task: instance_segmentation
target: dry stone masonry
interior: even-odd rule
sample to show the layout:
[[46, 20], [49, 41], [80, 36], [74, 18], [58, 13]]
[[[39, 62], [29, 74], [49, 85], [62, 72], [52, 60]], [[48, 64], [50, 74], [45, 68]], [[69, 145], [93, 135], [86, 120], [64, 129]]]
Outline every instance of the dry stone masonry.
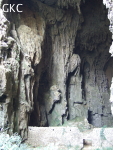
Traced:
[[49, 150], [55, 149], [53, 150], [95, 150], [100, 149], [98, 150], [108, 149], [112, 150], [113, 148], [113, 143], [112, 145], [113, 137], [111, 136], [111, 132], [113, 132], [113, 128], [105, 128], [107, 129], [101, 128], [96, 128], [87, 132], [81, 133], [77, 127], [50, 127], [46, 128], [42, 127], [39, 128], [35, 127], [30, 127], [28, 128], [28, 132], [29, 134], [28, 139], [26, 142], [30, 144], [34, 147], [34, 150], [36, 149], [36, 150], [40, 149], [44, 150], [48, 149]]
[[113, 117], [111, 112], [113, 112], [113, 90], [113, 85], [111, 85], [113, 74], [113, 59], [110, 54], [112, 54], [112, 29], [112, 7], [113, 3], [112, 1], [92, 0], [35, 0], [17, 0], [16, 2], [13, 0], [0, 0], [0, 7], [2, 8], [3, 4], [8, 3], [17, 5], [19, 3], [23, 4], [21, 8], [23, 12], [16, 12], [4, 13], [2, 9], [0, 9], [0, 128], [8, 128], [8, 133], [18, 132], [23, 138], [27, 138], [27, 132], [28, 126], [46, 127], [51, 126], [61, 126], [71, 121], [76, 125], [76, 121], [83, 121], [84, 119], [95, 127], [101, 127], [105, 125], [109, 127], [113, 126]]

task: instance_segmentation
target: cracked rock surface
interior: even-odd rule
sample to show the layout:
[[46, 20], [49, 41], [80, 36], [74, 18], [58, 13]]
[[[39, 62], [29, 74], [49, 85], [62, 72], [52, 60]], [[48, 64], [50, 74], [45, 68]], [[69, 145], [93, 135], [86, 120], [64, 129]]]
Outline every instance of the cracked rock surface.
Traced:
[[[8, 133], [18, 132], [23, 138], [27, 138], [27, 131], [28, 125], [40, 127], [55, 126], [61, 126], [69, 121], [76, 122], [77, 118], [81, 122], [81, 118], [86, 119], [91, 124], [96, 127], [101, 127], [105, 125], [109, 127], [113, 125], [113, 120], [110, 101], [112, 102], [112, 88], [111, 83], [113, 75], [113, 60], [108, 50], [112, 53], [112, 32], [112, 27], [109, 31], [109, 25], [112, 26], [112, 11], [106, 9], [106, 6], [112, 9], [112, 2], [109, 4], [104, 1], [104, 6], [102, 0], [98, 1], [99, 0], [70, 0], [35, 0], [23, 1], [19, 0], [15, 3], [14, 0], [6, 1], [14, 4], [21, 3], [24, 5], [22, 7], [23, 13], [13, 12], [6, 14], [0, 9], [0, 128], [9, 127]], [[0, 0], [0, 7], [6, 2], [5, 0]], [[111, 100], [110, 97], [110, 86], [111, 88]]]

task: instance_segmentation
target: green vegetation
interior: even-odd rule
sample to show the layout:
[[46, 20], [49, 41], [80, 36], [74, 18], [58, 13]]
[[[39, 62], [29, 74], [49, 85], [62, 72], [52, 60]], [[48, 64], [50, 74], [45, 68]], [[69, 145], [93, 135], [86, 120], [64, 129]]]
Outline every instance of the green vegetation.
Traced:
[[7, 133], [3, 132], [1, 133], [0, 134], [0, 150], [30, 150], [26, 144], [22, 144], [22, 138], [16, 133], [11, 136], [10, 137]]

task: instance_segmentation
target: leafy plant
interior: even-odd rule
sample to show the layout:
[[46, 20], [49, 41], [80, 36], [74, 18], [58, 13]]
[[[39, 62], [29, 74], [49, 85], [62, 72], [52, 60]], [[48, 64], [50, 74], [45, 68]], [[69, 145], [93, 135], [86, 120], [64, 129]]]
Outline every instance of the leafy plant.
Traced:
[[7, 133], [3, 132], [1, 133], [0, 134], [0, 150], [29, 150], [28, 146], [26, 144], [22, 144], [22, 138], [16, 133], [11, 136], [10, 137]]

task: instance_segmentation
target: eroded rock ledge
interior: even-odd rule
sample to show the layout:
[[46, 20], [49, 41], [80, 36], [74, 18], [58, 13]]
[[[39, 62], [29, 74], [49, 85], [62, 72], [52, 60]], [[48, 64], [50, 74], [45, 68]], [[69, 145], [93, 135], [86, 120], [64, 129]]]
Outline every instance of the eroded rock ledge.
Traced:
[[[96, 127], [100, 127], [104, 125], [111, 126], [113, 125], [113, 118], [111, 112], [109, 98], [110, 100], [110, 89], [113, 72], [113, 60], [110, 56], [109, 51], [112, 41], [112, 35], [109, 29], [109, 21], [107, 17], [108, 12], [102, 0], [93, 0], [95, 1], [87, 0], [83, 1], [79, 0], [67, 1], [56, 0], [52, 1], [43, 1], [33, 0], [25, 1], [18, 0], [16, 3], [23, 3], [22, 13], [15, 12], [4, 14], [3, 13], [1, 8], [0, 13], [0, 80], [0, 127], [9, 127], [9, 133], [15, 132], [17, 131], [23, 137], [27, 137], [27, 129], [28, 125], [35, 126], [60, 126], [69, 120], [76, 122], [76, 118], [83, 118], [87, 119], [89, 123]], [[14, 0], [11, 0], [7, 3], [15, 4]], [[0, 1], [1, 7], [5, 1]]]

